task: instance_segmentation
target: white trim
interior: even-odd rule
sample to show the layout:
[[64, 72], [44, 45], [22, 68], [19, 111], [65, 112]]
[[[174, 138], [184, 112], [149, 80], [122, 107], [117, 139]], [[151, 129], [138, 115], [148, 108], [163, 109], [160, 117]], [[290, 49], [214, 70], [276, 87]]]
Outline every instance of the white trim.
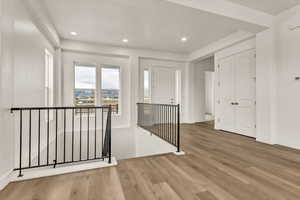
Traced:
[[31, 17], [35, 25], [39, 30], [54, 47], [59, 47], [61, 43], [61, 40], [59, 35], [56, 29], [51, 20], [47, 14], [47, 10], [41, 1], [29, 0], [25, 1], [20, 1], [25, 4], [29, 11]]
[[181, 152], [173, 152], [175, 155], [180, 156], [187, 154], [183, 151], [179, 151]]
[[101, 87], [103, 86], [102, 83], [102, 70], [105, 69], [118, 69], [118, 70], [119, 76], [118, 74], [119, 80], [119, 89], [118, 106], [118, 113], [112, 113], [113, 116], [121, 116], [122, 114], [122, 107], [123, 97], [122, 99], [123, 91], [122, 85], [123, 79], [123, 70], [124, 70], [122, 66], [118, 65], [110, 64], [100, 64], [99, 73], [100, 77], [98, 77], [99, 84], [97, 85], [101, 86], [99, 88], [99, 94], [100, 98], [99, 101], [100, 105], [104, 105], [103, 102], [102, 90], [105, 90]]
[[112, 157], [112, 161], [109, 165], [107, 158], [103, 161], [94, 162], [78, 164], [63, 166], [58, 166], [55, 168], [50, 167], [41, 169], [34, 169], [23, 171], [23, 177], [18, 177], [18, 171], [15, 171], [11, 177], [11, 182], [21, 181], [26, 180], [38, 178], [51, 176], [64, 174], [94, 169], [116, 166], [117, 166], [117, 161], [115, 157]]
[[231, 34], [221, 39], [211, 43], [204, 47], [200, 48], [200, 49], [193, 52], [189, 55], [189, 61], [196, 62], [197, 60], [201, 60], [207, 57], [212, 56], [216, 52], [234, 45], [251, 38], [255, 38], [255, 35], [251, 33], [243, 31], [238, 31], [236, 32]]
[[83, 53], [109, 56], [131, 58], [129, 57], [135, 56], [140, 58], [157, 59], [166, 61], [185, 62], [188, 60], [188, 54], [172, 53], [173, 52], [162, 51], [148, 50], [133, 48], [127, 48], [102, 44], [95, 44], [86, 42], [82, 42], [71, 40], [62, 40], [61, 47], [63, 51], [72, 52], [78, 52]]
[[256, 39], [254, 38], [247, 40], [239, 43], [235, 45], [222, 50], [215, 53], [215, 64], [218, 65], [218, 61], [221, 59], [246, 51], [257, 48], [256, 47]]
[[260, 11], [230, 2], [226, 0], [171, 0], [167, 0], [167, 1], [178, 4], [184, 6], [192, 8], [211, 13], [219, 15], [241, 21], [246, 22], [260, 26], [268, 28], [272, 26], [274, 17], [271, 15]]
[[0, 191], [4, 189], [10, 182], [11, 176], [13, 172], [14, 171], [9, 171], [7, 172], [0, 177]]

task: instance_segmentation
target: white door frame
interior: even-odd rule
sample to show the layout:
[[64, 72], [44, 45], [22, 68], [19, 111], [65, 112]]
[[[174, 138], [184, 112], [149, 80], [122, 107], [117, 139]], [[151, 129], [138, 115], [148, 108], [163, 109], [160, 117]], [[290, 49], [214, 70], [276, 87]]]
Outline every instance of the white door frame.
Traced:
[[143, 100], [144, 96], [144, 70], [148, 70], [150, 74], [150, 79], [149, 83], [150, 93], [151, 99], [153, 99], [152, 85], [153, 77], [153, 69], [158, 68], [167, 69], [175, 72], [176, 77], [175, 78], [176, 87], [175, 89], [176, 91], [175, 96], [175, 100], [174, 104], [180, 104], [182, 101], [182, 69], [181, 69], [177, 67], [172, 67], [157, 65], [152, 65], [152, 66], [141, 68], [140, 77], [141, 77], [141, 81], [140, 81], [142, 89], [143, 92], [141, 93], [142, 97]]
[[[215, 129], [217, 130], [221, 130], [221, 127], [220, 127], [218, 122], [220, 113], [221, 111], [219, 106], [219, 102], [220, 98], [219, 95], [220, 93], [218, 85], [220, 80], [219, 79], [219, 73], [218, 75], [219, 69], [219, 61], [224, 58], [232, 56], [246, 51], [253, 50], [255, 51], [255, 39], [251, 39], [246, 41], [245, 41], [233, 46], [220, 51], [220, 52], [215, 53], [215, 70], [216, 74], [215, 85], [215, 120], [216, 118]], [[256, 94], [254, 100], [256, 101]], [[256, 135], [256, 131], [255, 129], [255, 134], [253, 135]], [[255, 124], [256, 122], [257, 118], [256, 120], [255, 118]], [[256, 108], [255, 111], [256, 113]]]

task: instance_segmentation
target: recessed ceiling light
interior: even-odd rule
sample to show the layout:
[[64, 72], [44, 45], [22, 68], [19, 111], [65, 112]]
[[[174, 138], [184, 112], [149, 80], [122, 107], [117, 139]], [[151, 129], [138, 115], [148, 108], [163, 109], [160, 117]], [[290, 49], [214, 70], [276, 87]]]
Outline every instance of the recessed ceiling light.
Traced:
[[129, 40], [125, 38], [122, 40], [124, 43], [128, 43]]
[[79, 34], [76, 32], [70, 32], [71, 35], [74, 36], [75, 36]]
[[187, 40], [187, 38], [186, 37], [182, 37], [181, 40], [182, 42], [186, 42]]

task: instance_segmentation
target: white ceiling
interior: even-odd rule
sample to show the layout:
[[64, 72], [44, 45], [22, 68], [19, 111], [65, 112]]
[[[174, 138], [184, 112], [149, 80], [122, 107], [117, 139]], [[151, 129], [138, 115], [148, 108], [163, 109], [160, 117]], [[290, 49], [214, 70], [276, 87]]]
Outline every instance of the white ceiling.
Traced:
[[[81, 41], [139, 48], [161, 50], [184, 53], [189, 53], [239, 30], [249, 31], [255, 33], [262, 30], [262, 27], [217, 15], [182, 6], [162, 0], [64, 0], [43, 0], [51, 18], [60, 36], [65, 39], [77, 40]], [[180, 38], [184, 36], [189, 40], [185, 43], [181, 43]], [[68, 34], [72, 31], [76, 31], [79, 35], [75, 37]], [[126, 44], [122, 43], [122, 38], [128, 38], [130, 42]]]
[[266, 13], [268, 13], [272, 15], [276, 15], [285, 10], [293, 7], [299, 4], [300, 4], [300, 0], [227, 0], [237, 4], [238, 4], [251, 8], [262, 11]]

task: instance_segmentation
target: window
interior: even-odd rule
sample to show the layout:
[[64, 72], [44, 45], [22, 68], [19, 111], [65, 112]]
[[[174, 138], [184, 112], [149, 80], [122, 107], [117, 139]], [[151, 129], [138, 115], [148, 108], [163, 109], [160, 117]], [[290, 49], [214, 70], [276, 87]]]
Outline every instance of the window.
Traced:
[[144, 72], [144, 102], [147, 103], [151, 103], [151, 99], [150, 86], [150, 73], [148, 69], [145, 69]]
[[[53, 56], [46, 48], [45, 50], [45, 105], [46, 107], [50, 107], [54, 106], [54, 68], [53, 70], [54, 66]], [[54, 119], [53, 118], [53, 112], [50, 112], [49, 115], [50, 120]]]
[[96, 67], [94, 66], [90, 66], [75, 64], [75, 79], [74, 100], [74, 105], [77, 106], [95, 106], [96, 104]]
[[53, 83], [53, 56], [46, 48], [45, 53], [45, 106], [47, 106], [49, 107], [54, 105], [54, 101], [53, 88], [54, 88]]
[[107, 65], [101, 68], [101, 104], [104, 105], [112, 105], [112, 112], [115, 113], [119, 113], [119, 109], [120, 91], [120, 67], [108, 66]]

